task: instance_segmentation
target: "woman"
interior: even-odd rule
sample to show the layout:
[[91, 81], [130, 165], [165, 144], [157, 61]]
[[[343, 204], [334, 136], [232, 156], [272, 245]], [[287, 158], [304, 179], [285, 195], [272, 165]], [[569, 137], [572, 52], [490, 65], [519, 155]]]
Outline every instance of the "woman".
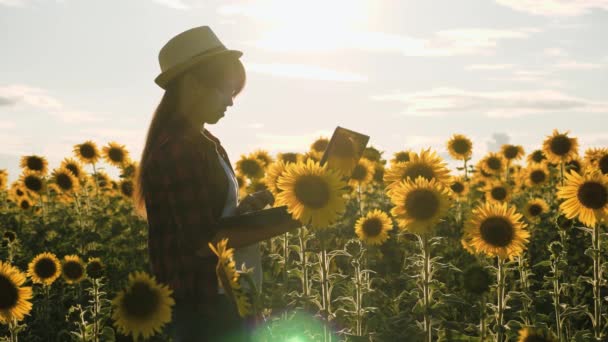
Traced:
[[246, 77], [244, 68], [239, 59], [242, 52], [226, 49], [209, 27], [203, 26], [186, 31], [171, 39], [160, 51], [159, 58], [162, 73], [154, 80], [165, 92], [152, 118], [141, 159], [136, 185], [135, 201], [139, 212], [149, 221], [149, 257], [152, 271], [159, 281], [169, 285], [176, 301], [173, 313], [172, 332], [175, 341], [239, 341], [247, 339], [243, 321], [237, 314], [234, 306], [220, 290], [215, 272], [217, 260], [206, 244], [225, 238], [229, 238], [229, 246], [239, 249], [289, 230], [297, 225], [289, 219], [282, 224], [258, 229], [225, 229], [218, 225], [219, 218], [261, 208], [274, 201], [269, 192], [263, 192], [248, 196], [238, 205], [238, 186], [228, 157], [220, 142], [203, 126], [217, 123], [224, 115], [227, 107], [232, 106], [234, 97], [243, 89]]

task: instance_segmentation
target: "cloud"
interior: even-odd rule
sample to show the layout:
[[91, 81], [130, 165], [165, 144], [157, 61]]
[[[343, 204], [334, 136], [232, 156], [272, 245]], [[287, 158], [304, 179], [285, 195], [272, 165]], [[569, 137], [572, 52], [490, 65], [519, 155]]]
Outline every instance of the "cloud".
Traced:
[[595, 9], [599, 9], [608, 10], [608, 1], [604, 0], [495, 0], [499, 4], [508, 7], [514, 10], [524, 12], [535, 15], [550, 16], [567, 17], [583, 15]]
[[0, 129], [11, 129], [16, 127], [16, 124], [14, 122], [8, 121], [0, 121]]
[[574, 60], [562, 60], [553, 66], [559, 69], [576, 70], [591, 70], [598, 69], [606, 67], [606, 64], [598, 63], [581, 62]]
[[327, 130], [320, 130], [310, 133], [298, 135], [279, 135], [267, 133], [258, 133], [255, 135], [259, 142], [254, 144], [253, 148], [263, 148], [273, 153], [280, 152], [306, 152], [309, 150], [309, 146], [318, 138], [322, 136], [329, 138], [332, 134], [332, 132]]
[[174, 9], [182, 10], [186, 10], [191, 8], [191, 6], [185, 3], [181, 0], [152, 0], [155, 2], [161, 5]]
[[557, 57], [566, 56], [567, 54], [563, 49], [557, 48], [547, 48], [543, 50], [544, 54], [551, 56]]
[[315, 80], [330, 81], [359, 82], [363, 82], [367, 81], [367, 77], [359, 74], [320, 67], [311, 65], [297, 64], [289, 64], [273, 63], [269, 64], [255, 63], [247, 63], [247, 69], [252, 72], [287, 78]]
[[467, 70], [501, 70], [510, 69], [514, 67], [516, 65], [510, 64], [474, 64], [466, 67]]
[[406, 93], [398, 92], [391, 94], [372, 96], [372, 100], [383, 101], [397, 101], [407, 105], [402, 115], [413, 116], [440, 116], [466, 114], [481, 114], [490, 117], [501, 117], [505, 118], [522, 116], [534, 114], [574, 111], [593, 113], [608, 113], [608, 102], [597, 102], [573, 96], [556, 91], [548, 90], [514, 91], [495, 91], [491, 92], [477, 91], [472, 91], [454, 88], [436, 88], [428, 91]]
[[26, 0], [0, 0], [0, 5], [2, 5], [10, 7], [24, 7], [25, 5], [28, 1]]

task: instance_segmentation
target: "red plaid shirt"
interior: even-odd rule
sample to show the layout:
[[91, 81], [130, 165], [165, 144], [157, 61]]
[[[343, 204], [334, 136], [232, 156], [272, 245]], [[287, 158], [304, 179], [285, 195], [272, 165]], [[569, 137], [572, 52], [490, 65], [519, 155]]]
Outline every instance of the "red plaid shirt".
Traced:
[[174, 297], [190, 303], [198, 303], [209, 309], [213, 307], [212, 301], [217, 295], [217, 279], [215, 271], [217, 260], [215, 255], [203, 258], [196, 255], [196, 250], [205, 247], [218, 231], [212, 226], [220, 217], [226, 200], [228, 188], [228, 180], [215, 151], [217, 145], [217, 150], [227, 163], [231, 165], [226, 153], [218, 139], [205, 130], [204, 135], [188, 127], [176, 136], [163, 135], [157, 146], [150, 155], [149, 163], [143, 176], [147, 186], [145, 197], [149, 229], [149, 237], [148, 242], [151, 270], [159, 281], [169, 285], [174, 291]]

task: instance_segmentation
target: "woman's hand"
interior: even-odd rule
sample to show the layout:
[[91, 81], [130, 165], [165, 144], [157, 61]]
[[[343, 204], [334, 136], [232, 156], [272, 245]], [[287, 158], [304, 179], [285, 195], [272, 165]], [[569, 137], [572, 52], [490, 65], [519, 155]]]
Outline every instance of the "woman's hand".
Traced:
[[271, 192], [267, 190], [263, 190], [251, 194], [246, 196], [239, 204], [236, 210], [237, 215], [245, 213], [251, 211], [260, 210], [268, 205], [272, 205], [274, 202], [274, 198]]

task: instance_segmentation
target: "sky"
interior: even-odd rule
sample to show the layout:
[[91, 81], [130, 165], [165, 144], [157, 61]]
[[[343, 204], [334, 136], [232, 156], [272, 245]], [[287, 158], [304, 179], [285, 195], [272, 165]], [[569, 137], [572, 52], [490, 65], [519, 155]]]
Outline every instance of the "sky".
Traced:
[[[151, 117], [164, 91], [152, 81], [160, 72], [157, 53], [170, 38], [192, 27], [209, 25], [226, 47], [243, 51], [242, 61], [247, 72], [247, 85], [219, 123], [207, 128], [221, 140], [234, 164], [242, 154], [261, 148], [273, 153], [290, 151], [304, 152], [317, 137], [330, 136], [337, 125], [370, 135], [370, 145], [382, 150], [388, 160], [395, 151], [431, 148], [453, 166], [444, 144], [454, 133], [465, 134], [473, 140], [473, 161], [507, 143], [522, 145], [527, 153], [541, 146], [543, 140], [556, 128], [578, 138], [582, 152], [589, 147], [608, 147], [608, 44], [608, 0], [465, 0], [457, 1], [305, 0], [203, 0], [0, 0], [0, 169], [8, 169], [10, 182], [20, 176], [19, 157], [34, 154], [46, 156], [52, 169], [58, 166], [63, 158], [73, 156], [73, 146], [91, 139], [101, 147], [114, 140], [126, 146], [134, 160], [139, 160]], [[111, 165], [100, 165], [111, 175], [118, 175]]]

